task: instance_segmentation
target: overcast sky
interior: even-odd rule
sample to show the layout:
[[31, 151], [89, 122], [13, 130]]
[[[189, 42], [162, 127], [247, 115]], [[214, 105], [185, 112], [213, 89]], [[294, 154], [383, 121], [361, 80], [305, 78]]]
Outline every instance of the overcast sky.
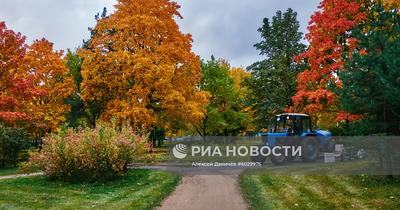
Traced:
[[[256, 31], [261, 26], [263, 17], [272, 17], [277, 10], [285, 10], [290, 7], [298, 12], [298, 19], [300, 23], [302, 32], [306, 32], [306, 28], [310, 17], [317, 8], [319, 0], [176, 0], [182, 7], [180, 11], [185, 19], [177, 21], [183, 32], [192, 34], [194, 39], [193, 50], [203, 58], [207, 59], [213, 54], [218, 58], [222, 57], [230, 61], [233, 66], [241, 66], [245, 67], [262, 58], [252, 45], [260, 41], [260, 34]], [[8, 27], [27, 36], [29, 41], [44, 37], [55, 43], [55, 49], [74, 49], [82, 43], [89, 35], [87, 28], [94, 25], [94, 15], [106, 6], [111, 12], [117, 0], [0, 0], [0, 21], [5, 21]]]

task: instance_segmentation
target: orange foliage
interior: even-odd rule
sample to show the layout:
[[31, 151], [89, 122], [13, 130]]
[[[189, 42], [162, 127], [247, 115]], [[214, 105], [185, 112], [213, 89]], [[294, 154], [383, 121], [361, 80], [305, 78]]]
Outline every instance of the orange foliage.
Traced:
[[[382, 2], [386, 8], [394, 8], [392, 7], [399, 9], [400, 9], [400, 1], [398, 0], [382, 0]], [[376, 0], [377, 2], [379, 1], [377, 0]]]
[[178, 11], [179, 5], [168, 0], [119, 0], [116, 6], [116, 12], [108, 17], [100, 20], [94, 28], [95, 33], [90, 41], [87, 49], [80, 49], [79, 54], [83, 57], [82, 72], [83, 79], [82, 88], [82, 97], [86, 103], [99, 103], [105, 105], [101, 118], [108, 121], [115, 116], [119, 122], [128, 120], [137, 126], [151, 127], [151, 126], [172, 120], [180, 119], [188, 121], [200, 121], [204, 115], [204, 105], [207, 101], [207, 94], [200, 91], [197, 87], [201, 79], [201, 72], [199, 58], [191, 50], [192, 40], [190, 34], [182, 34], [174, 19], [175, 17], [182, 18]]
[[346, 112], [340, 112], [337, 116], [335, 120], [337, 122], [345, 121], [349, 122], [359, 120], [365, 117], [364, 115], [358, 115], [350, 114]]
[[36, 91], [41, 93], [31, 98], [25, 102], [25, 109], [28, 114], [29, 112], [32, 122], [32, 132], [40, 135], [47, 132], [55, 131], [61, 123], [65, 121], [65, 114], [70, 111], [70, 106], [64, 103], [64, 100], [74, 92], [74, 82], [68, 70], [65, 66], [62, 59], [63, 53], [62, 51], [53, 51], [53, 44], [43, 38], [34, 42], [29, 48], [26, 54], [25, 59], [27, 71], [31, 78], [31, 80], [34, 84]]

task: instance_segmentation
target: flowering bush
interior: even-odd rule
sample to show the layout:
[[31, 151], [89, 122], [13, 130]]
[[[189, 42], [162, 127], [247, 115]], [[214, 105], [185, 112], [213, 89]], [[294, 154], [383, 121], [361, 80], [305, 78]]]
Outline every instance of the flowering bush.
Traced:
[[101, 125], [94, 129], [88, 129], [77, 131], [69, 129], [56, 135], [51, 135], [45, 139], [43, 147], [40, 152], [32, 152], [30, 155], [30, 164], [35, 165], [45, 172], [45, 174], [51, 178], [66, 181], [100, 181], [123, 175], [127, 170], [128, 164], [135, 160], [135, 158], [146, 151], [146, 144], [147, 140], [145, 137], [137, 135], [132, 129], [126, 127], [121, 129], [114, 126]]

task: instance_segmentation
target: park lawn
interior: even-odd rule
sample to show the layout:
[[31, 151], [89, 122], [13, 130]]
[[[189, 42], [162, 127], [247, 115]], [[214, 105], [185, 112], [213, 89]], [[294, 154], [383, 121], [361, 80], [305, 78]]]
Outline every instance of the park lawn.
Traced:
[[393, 180], [380, 176], [359, 176], [305, 175], [294, 175], [290, 176], [278, 175], [273, 175], [258, 173], [245, 173], [241, 175], [240, 182], [244, 194], [252, 209], [400, 209], [400, 180]]
[[153, 170], [130, 170], [124, 177], [112, 182], [100, 183], [73, 184], [56, 181], [51, 181], [43, 176], [16, 178], [14, 179], [0, 180], [0, 209], [150, 209], [156, 206], [175, 189], [180, 180], [179, 176], [171, 173]]

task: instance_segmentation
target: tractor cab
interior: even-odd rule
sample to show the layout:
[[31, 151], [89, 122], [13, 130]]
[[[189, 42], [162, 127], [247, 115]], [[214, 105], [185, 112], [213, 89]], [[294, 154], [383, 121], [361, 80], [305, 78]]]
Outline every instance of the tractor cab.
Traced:
[[306, 134], [312, 133], [311, 119], [309, 115], [305, 114], [289, 113], [284, 113], [286, 114], [281, 114], [277, 115], [272, 119], [270, 124], [269, 133], [274, 134], [280, 134], [283, 136], [302, 136]]

